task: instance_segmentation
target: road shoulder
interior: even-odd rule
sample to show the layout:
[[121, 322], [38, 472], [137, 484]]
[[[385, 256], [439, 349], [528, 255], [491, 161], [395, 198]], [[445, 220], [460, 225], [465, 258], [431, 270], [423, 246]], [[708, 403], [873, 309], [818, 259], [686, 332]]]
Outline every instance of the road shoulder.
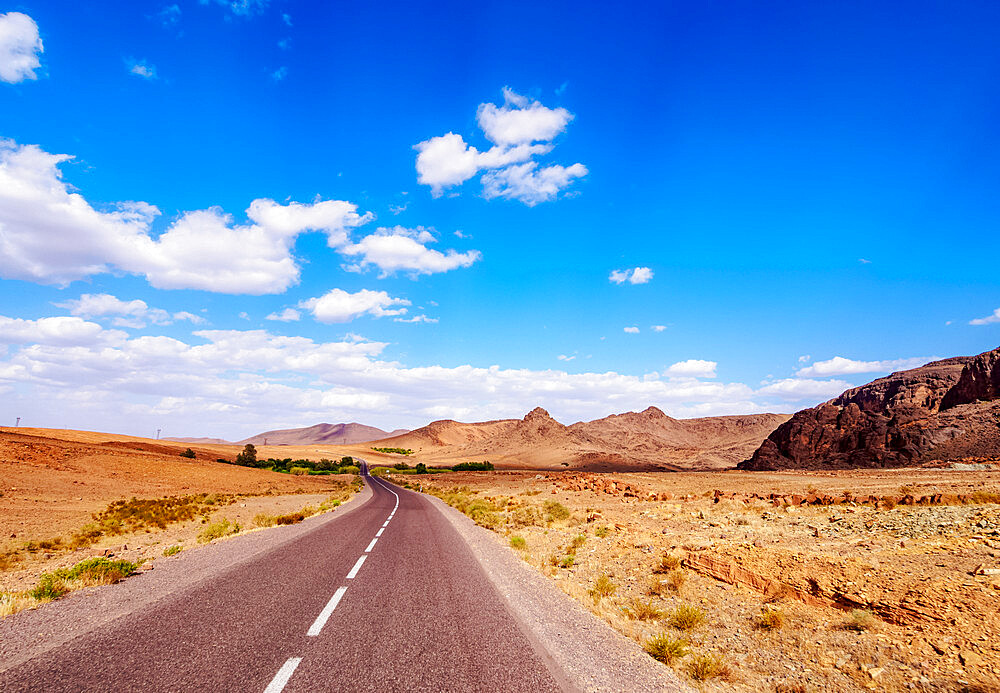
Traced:
[[547, 661], [553, 673], [567, 689], [599, 693], [618, 693], [626, 681], [628, 690], [642, 693], [688, 691], [693, 690], [642, 650], [638, 644], [615, 631], [551, 584], [549, 580], [527, 565], [502, 543], [498, 535], [473, 523], [471, 519], [434, 497], [424, 496], [442, 513], [465, 541], [490, 581], [494, 585], [536, 649]]

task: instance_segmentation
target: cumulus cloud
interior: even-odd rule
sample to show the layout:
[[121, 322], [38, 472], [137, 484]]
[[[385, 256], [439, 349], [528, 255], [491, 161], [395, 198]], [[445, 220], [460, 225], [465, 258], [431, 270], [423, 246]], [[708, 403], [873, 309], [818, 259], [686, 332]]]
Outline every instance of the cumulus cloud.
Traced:
[[286, 308], [280, 312], [275, 312], [267, 315], [265, 319], [274, 321], [291, 322], [300, 320], [300, 312], [292, 308]]
[[78, 317], [49, 317], [32, 320], [0, 316], [0, 344], [28, 344], [60, 347], [105, 345], [111, 343], [121, 343], [126, 337], [126, 333], [115, 330], [105, 330], [100, 324], [83, 320]]
[[638, 327], [634, 326], [628, 326], [623, 328], [625, 333], [632, 334], [638, 334], [640, 331]]
[[457, 268], [470, 266], [481, 258], [479, 251], [472, 250], [462, 253], [449, 249], [445, 253], [426, 247], [437, 240], [432, 233], [423, 227], [413, 229], [398, 226], [390, 228], [380, 228], [374, 233], [363, 238], [356, 244], [348, 244], [338, 251], [346, 256], [356, 257], [357, 261], [346, 268], [355, 271], [362, 271], [371, 266], [378, 267], [383, 278], [398, 271], [408, 272], [412, 275], [431, 274], [450, 271]]
[[978, 326], [997, 323], [1000, 323], [1000, 308], [997, 308], [992, 314], [981, 318], [974, 319], [969, 322], [970, 325]]
[[713, 361], [694, 359], [690, 359], [679, 362], [673, 364], [666, 369], [665, 374], [670, 377], [693, 378], [712, 378], [716, 377], [717, 362]]
[[100, 211], [62, 180], [59, 166], [72, 157], [51, 154], [34, 145], [19, 145], [9, 140], [0, 140], [0, 277], [63, 285], [92, 275], [117, 270], [144, 276], [154, 287], [168, 289], [200, 289], [214, 292], [255, 295], [282, 292], [298, 281], [299, 269], [291, 250], [297, 235], [311, 230], [325, 233], [332, 248], [348, 243], [348, 231], [373, 219], [371, 214], [358, 214], [356, 204], [334, 200], [281, 204], [268, 199], [254, 199], [246, 213], [251, 223], [241, 224], [217, 207], [184, 213], [156, 239], [150, 234], [151, 224], [161, 211], [147, 202], [119, 202], [109, 211]]
[[31, 17], [19, 12], [0, 13], [0, 81], [12, 83], [38, 79], [35, 70], [40, 68], [39, 56], [44, 50], [37, 25]]
[[790, 401], [813, 400], [818, 399], [822, 401], [833, 398], [853, 386], [844, 380], [819, 380], [804, 378], [788, 378], [766, 384], [757, 391], [758, 395], [773, 396]]
[[176, 321], [185, 320], [197, 324], [205, 323], [205, 319], [186, 311], [177, 312], [172, 315], [163, 309], [149, 307], [145, 302], [139, 299], [124, 301], [110, 294], [82, 294], [79, 299], [72, 299], [55, 305], [69, 310], [72, 315], [87, 318], [113, 317], [115, 326], [135, 328], [144, 328], [148, 322], [158, 325], [168, 325]]
[[811, 365], [798, 370], [795, 374], [800, 378], [823, 377], [854, 374], [882, 372], [891, 372], [919, 367], [935, 359], [931, 357], [915, 357], [891, 360], [871, 361], [853, 360], [837, 356], [828, 360], [815, 362]]
[[362, 315], [369, 314], [375, 317], [394, 316], [405, 314], [408, 310], [404, 307], [395, 308], [394, 306], [410, 306], [410, 301], [403, 299], [390, 297], [386, 291], [361, 290], [353, 294], [340, 289], [333, 289], [324, 295], [301, 302], [299, 307], [310, 310], [318, 321], [326, 323], [341, 323], [348, 322]]
[[157, 72], [155, 66], [148, 64], [145, 60], [137, 61], [133, 59], [129, 59], [126, 63], [130, 74], [132, 74], [147, 80], [152, 80], [157, 78]]
[[609, 276], [609, 281], [616, 284], [622, 284], [627, 281], [632, 285], [648, 283], [653, 278], [654, 274], [650, 268], [646, 267], [636, 267], [631, 269], [612, 270]]
[[439, 196], [448, 188], [462, 184], [484, 170], [481, 182], [486, 199], [500, 197], [518, 200], [530, 206], [553, 199], [575, 179], [587, 174], [587, 168], [579, 163], [569, 166], [551, 165], [540, 168], [534, 157], [550, 153], [554, 146], [552, 142], [565, 129], [574, 116], [562, 108], [552, 109], [505, 88], [503, 106], [485, 102], [478, 107], [477, 122], [484, 136], [494, 145], [483, 152], [452, 131], [423, 141], [414, 146], [417, 151], [416, 167], [419, 183], [430, 186], [433, 196]]

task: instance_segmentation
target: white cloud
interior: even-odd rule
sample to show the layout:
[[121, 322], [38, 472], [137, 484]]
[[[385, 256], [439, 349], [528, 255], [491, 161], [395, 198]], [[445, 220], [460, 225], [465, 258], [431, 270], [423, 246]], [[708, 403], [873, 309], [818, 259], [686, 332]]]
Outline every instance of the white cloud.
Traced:
[[503, 106], [485, 102], [478, 107], [477, 121], [484, 135], [494, 146], [484, 152], [467, 143], [461, 135], [451, 132], [422, 141], [413, 147], [417, 150], [416, 168], [419, 183], [430, 186], [434, 197], [441, 195], [445, 189], [462, 184], [482, 171], [486, 171], [482, 178], [484, 196], [488, 199], [499, 197], [518, 200], [530, 206], [553, 199], [575, 179], [587, 174], [587, 168], [579, 163], [570, 166], [552, 165], [539, 168], [534, 158], [552, 152], [552, 140], [564, 131], [573, 116], [563, 108], [551, 109], [520, 95], [505, 87]]
[[398, 215], [405, 211], [408, 207], [408, 203], [405, 203], [401, 205], [390, 205], [389, 208], [390, 212], [394, 215]]
[[931, 361], [933, 357], [918, 357], [877, 361], [860, 361], [837, 356], [825, 361], [818, 361], [809, 366], [796, 371], [796, 376], [801, 378], [816, 377], [824, 377], [853, 374], [885, 372], [891, 372], [919, 367]]
[[666, 369], [665, 374], [671, 377], [694, 378], [712, 378], [716, 377], [717, 362], [713, 361], [694, 359], [690, 359], [679, 362], [673, 364]]
[[1000, 308], [997, 308], [992, 314], [982, 318], [973, 319], [968, 324], [978, 326], [996, 323], [1000, 323]]
[[811, 360], [811, 355], [802, 355], [798, 357], [798, 362], [801, 363], [806, 363]]
[[326, 323], [343, 323], [365, 314], [369, 314], [375, 317], [394, 316], [406, 314], [407, 308], [393, 308], [393, 306], [409, 306], [411, 301], [391, 297], [384, 291], [361, 290], [352, 294], [340, 289], [334, 289], [320, 297], [312, 298], [302, 302], [299, 307], [310, 310], [318, 321]]
[[570, 185], [573, 179], [584, 176], [588, 173], [586, 167], [578, 163], [568, 167], [554, 165], [538, 169], [536, 162], [531, 161], [526, 163], [512, 166], [488, 173], [483, 176], [484, 196], [488, 199], [499, 197], [518, 200], [529, 206], [554, 199], [560, 192]]
[[163, 309], [149, 307], [144, 301], [137, 299], [129, 301], [123, 301], [110, 294], [82, 294], [79, 299], [73, 299], [53, 305], [68, 309], [72, 315], [87, 318], [114, 317], [113, 323], [117, 326], [139, 329], [145, 327], [147, 322], [159, 325], [169, 325], [175, 321], [184, 320], [197, 324], [206, 323], [204, 318], [185, 311], [177, 312], [172, 315]]
[[491, 103], [484, 103], [479, 106], [477, 114], [477, 121], [486, 138], [498, 145], [516, 145], [550, 141], [563, 132], [574, 116], [563, 108], [549, 109], [537, 101], [533, 102], [504, 86], [504, 105], [499, 107]]
[[11, 83], [38, 79], [35, 70], [40, 68], [39, 54], [44, 50], [36, 22], [28, 15], [18, 12], [0, 13], [0, 81]]
[[157, 78], [157, 72], [155, 66], [148, 64], [145, 60], [139, 61], [132, 59], [125, 62], [129, 70], [129, 73], [140, 77], [147, 80], [152, 80]]
[[[215, 0], [216, 4], [230, 10], [233, 14], [241, 16], [250, 16], [261, 13], [269, 5], [269, 0]], [[208, 4], [210, 0], [200, 0], [202, 4]], [[290, 20], [286, 20], [286, 23], [290, 24]], [[289, 15], [283, 15], [284, 18]]]
[[654, 325], [650, 327], [652, 328], [651, 329], [656, 332], [662, 332], [666, 330], [668, 326], [662, 325]]
[[640, 331], [638, 327], [634, 326], [628, 326], [623, 328], [625, 333], [632, 334], [638, 334]]
[[557, 356], [558, 360], [567, 362], [576, 359], [576, 355], [565, 355], [561, 354]]
[[121, 343], [126, 337], [125, 333], [114, 330], [106, 330], [97, 323], [86, 321], [78, 317], [48, 317], [35, 320], [11, 318], [0, 315], [0, 344], [30, 344], [61, 347], [100, 345], [111, 343]]
[[160, 20], [162, 25], [169, 29], [175, 28], [179, 23], [181, 18], [182, 12], [177, 4], [166, 6], [156, 15]]
[[286, 308], [280, 312], [275, 312], [267, 315], [265, 319], [275, 321], [291, 322], [300, 320], [300, 312], [292, 308]]
[[439, 318], [431, 318], [423, 314], [420, 314], [407, 318], [398, 317], [394, 318], [394, 322], [407, 323], [422, 323], [435, 324], [439, 322]]
[[789, 378], [776, 381], [765, 385], [757, 391], [757, 395], [775, 396], [785, 400], [794, 401], [800, 401], [806, 399], [819, 399], [823, 401], [833, 398], [853, 386], [844, 380], [817, 380], [809, 379]]
[[414, 275], [439, 273], [470, 266], [482, 257], [479, 251], [473, 250], [463, 253], [452, 250], [442, 252], [427, 248], [426, 244], [436, 242], [433, 234], [421, 226], [413, 229], [398, 226], [390, 228], [380, 228], [374, 233], [363, 238], [358, 243], [345, 246], [339, 250], [344, 255], [358, 258], [357, 262], [347, 268], [358, 272], [372, 265], [378, 267], [383, 278], [397, 271], [405, 271]]
[[609, 281], [616, 284], [622, 284], [627, 281], [632, 285], [648, 283], [653, 278], [654, 274], [650, 268], [646, 267], [636, 267], [631, 269], [613, 270], [609, 275]]
[[271, 73], [271, 77], [273, 81], [278, 82], [283, 81], [287, 77], [288, 71], [288, 67], [282, 66], [275, 70]]
[[298, 281], [299, 268], [290, 251], [298, 234], [308, 231], [324, 232], [332, 248], [348, 243], [348, 230], [372, 220], [372, 214], [358, 214], [356, 204], [333, 200], [282, 205], [268, 199], [255, 199], [247, 211], [250, 223], [241, 226], [219, 208], [185, 212], [157, 238], [151, 237], [150, 226], [161, 211], [146, 202], [119, 202], [112, 211], [99, 211], [62, 181], [59, 165], [72, 157], [50, 154], [33, 145], [20, 146], [9, 140], [0, 140], [0, 277], [63, 285], [92, 275], [117, 270], [145, 276], [154, 287], [169, 289], [201, 289], [212, 292], [255, 294], [280, 293]]

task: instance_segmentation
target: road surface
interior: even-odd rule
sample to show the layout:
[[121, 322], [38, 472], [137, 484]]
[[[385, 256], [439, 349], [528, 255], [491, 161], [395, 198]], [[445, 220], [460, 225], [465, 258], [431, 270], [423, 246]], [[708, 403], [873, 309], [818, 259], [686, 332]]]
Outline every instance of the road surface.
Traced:
[[[218, 575], [215, 579], [191, 585], [1, 672], [0, 689], [6, 693], [22, 691], [240, 691], [272, 693], [306, 691], [530, 691], [534, 693], [563, 690], [569, 685], [534, 644], [507, 607], [458, 533], [427, 498], [370, 477], [365, 466], [362, 473], [374, 496], [355, 510], [317, 525], [315, 529]], [[44, 609], [59, 609], [59, 602]]]

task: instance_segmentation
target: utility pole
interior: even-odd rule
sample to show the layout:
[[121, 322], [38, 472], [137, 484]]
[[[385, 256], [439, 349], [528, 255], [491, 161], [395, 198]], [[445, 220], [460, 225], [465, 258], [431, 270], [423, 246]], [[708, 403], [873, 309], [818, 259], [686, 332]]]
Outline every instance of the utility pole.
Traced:
[[159, 440], [161, 431], [163, 429], [157, 429], [156, 440]]
[[16, 422], [15, 427], [19, 427], [19, 423], [21, 419], [21, 417], [19, 416], [17, 417], [16, 418]]

